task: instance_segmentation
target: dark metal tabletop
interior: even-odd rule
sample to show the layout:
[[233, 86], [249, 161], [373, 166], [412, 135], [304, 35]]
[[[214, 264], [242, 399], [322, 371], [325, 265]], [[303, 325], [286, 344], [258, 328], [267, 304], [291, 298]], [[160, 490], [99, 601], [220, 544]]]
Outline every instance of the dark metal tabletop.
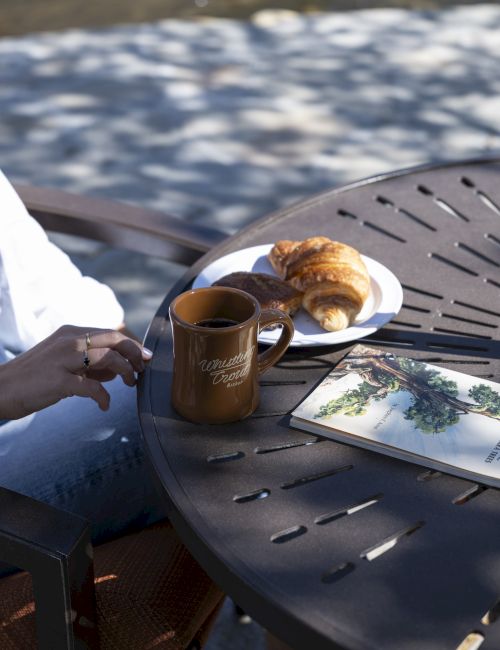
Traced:
[[169, 513], [184, 542], [217, 583], [266, 628], [294, 648], [332, 648], [402, 650], [454, 650], [474, 630], [486, 638], [480, 650], [500, 649], [500, 622], [495, 624], [500, 594], [500, 496], [497, 490], [405, 462], [288, 428], [289, 414], [354, 343], [326, 348], [294, 348], [261, 380], [261, 404], [253, 416], [237, 424], [202, 426], [183, 421], [170, 407], [171, 345], [168, 306], [173, 296], [185, 289], [206, 264], [232, 250], [283, 239], [299, 239], [320, 234], [349, 244], [390, 268], [404, 285], [404, 305], [393, 321], [363, 341], [368, 345], [500, 382], [500, 159], [419, 168], [382, 176], [325, 193], [260, 220], [201, 258], [166, 297], [151, 325], [145, 344], [156, 353], [139, 386], [139, 411], [147, 447], [168, 500]]

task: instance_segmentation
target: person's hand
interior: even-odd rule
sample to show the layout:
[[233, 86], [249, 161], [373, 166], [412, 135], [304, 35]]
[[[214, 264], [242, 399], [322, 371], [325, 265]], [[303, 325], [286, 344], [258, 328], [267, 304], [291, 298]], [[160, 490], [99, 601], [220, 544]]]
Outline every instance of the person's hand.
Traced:
[[0, 419], [16, 419], [42, 409], [64, 398], [76, 395], [92, 398], [103, 411], [109, 408], [110, 396], [102, 384], [120, 375], [126, 385], [133, 386], [136, 382], [135, 374], [144, 370], [144, 363], [151, 359], [152, 353], [138, 342], [115, 330], [91, 329], [66, 325], [32, 348], [11, 361], [0, 365]]

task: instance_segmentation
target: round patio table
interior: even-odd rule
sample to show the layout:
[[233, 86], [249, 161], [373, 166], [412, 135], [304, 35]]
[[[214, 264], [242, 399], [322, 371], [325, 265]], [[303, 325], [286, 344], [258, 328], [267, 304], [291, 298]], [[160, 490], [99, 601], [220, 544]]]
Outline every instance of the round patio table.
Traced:
[[182, 420], [170, 406], [172, 346], [167, 307], [174, 296], [188, 288], [201, 269], [222, 255], [254, 245], [321, 234], [351, 245], [388, 267], [400, 279], [404, 292], [403, 308], [389, 324], [362, 340], [366, 345], [500, 382], [500, 160], [480, 160], [415, 168], [377, 177], [322, 194], [268, 216], [223, 242], [191, 267], [164, 300], [152, 322], [145, 343], [155, 354], [139, 385], [139, 410], [146, 446], [167, 499], [169, 515], [186, 545], [219, 586], [265, 627], [293, 648], [323, 649], [456, 650], [472, 632], [483, 650], [500, 648], [500, 623], [495, 623], [500, 607], [500, 497], [496, 489], [290, 428], [288, 415], [356, 342], [329, 347], [291, 348], [281, 362], [261, 378], [261, 404], [253, 416], [236, 424], [202, 426]]

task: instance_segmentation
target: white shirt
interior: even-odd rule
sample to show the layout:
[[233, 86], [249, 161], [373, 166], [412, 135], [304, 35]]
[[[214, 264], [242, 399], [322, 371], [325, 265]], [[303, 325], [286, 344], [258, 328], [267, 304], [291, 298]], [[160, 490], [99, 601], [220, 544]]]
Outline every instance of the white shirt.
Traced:
[[124, 313], [113, 292], [108, 286], [82, 274], [65, 253], [49, 241], [43, 229], [28, 213], [13, 187], [0, 170], [0, 363], [6, 349], [16, 352], [24, 351], [46, 337], [63, 324], [69, 324], [100, 328], [117, 328], [123, 321]]

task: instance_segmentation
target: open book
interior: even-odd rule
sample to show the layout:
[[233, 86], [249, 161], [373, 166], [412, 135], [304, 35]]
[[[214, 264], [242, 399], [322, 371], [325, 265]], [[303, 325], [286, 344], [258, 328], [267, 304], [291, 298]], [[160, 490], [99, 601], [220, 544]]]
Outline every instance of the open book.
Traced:
[[500, 384], [360, 345], [357, 345], [292, 413], [291, 426], [343, 442], [355, 445], [493, 486], [500, 487]]

